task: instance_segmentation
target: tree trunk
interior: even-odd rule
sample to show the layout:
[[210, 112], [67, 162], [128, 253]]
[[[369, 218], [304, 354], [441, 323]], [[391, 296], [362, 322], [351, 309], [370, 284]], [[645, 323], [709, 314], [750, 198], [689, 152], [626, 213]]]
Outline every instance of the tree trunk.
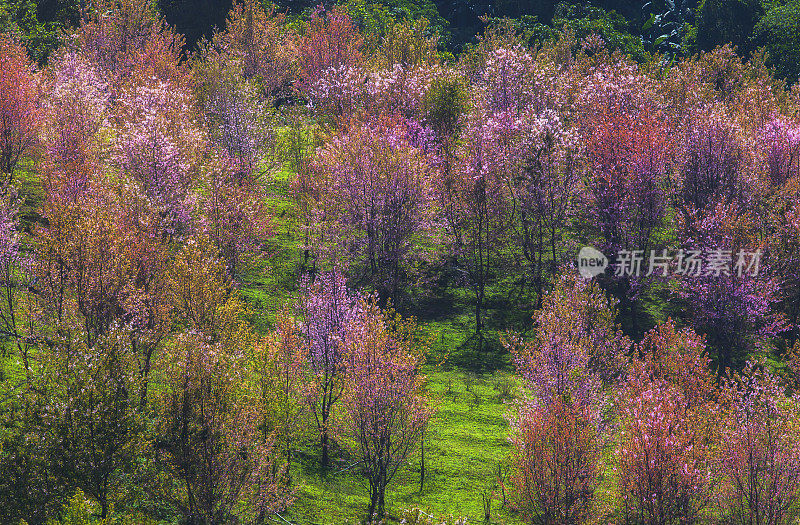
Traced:
[[382, 483], [379, 489], [378, 495], [377, 508], [377, 517], [382, 520], [385, 515], [385, 492], [386, 484]]
[[481, 332], [483, 328], [482, 313], [482, 298], [479, 292], [476, 297], [475, 317], [476, 327], [476, 332]]
[[327, 469], [329, 465], [329, 439], [327, 427], [323, 422], [323, 429], [321, 439], [321, 446], [322, 450], [321, 457], [321, 465], [323, 469]]
[[368, 513], [367, 520], [371, 522], [377, 511], [378, 495], [378, 489], [376, 485], [371, 484], [370, 503], [368, 509]]
[[420, 493], [423, 489], [424, 482], [425, 476], [425, 454], [424, 441], [424, 437], [420, 441], [421, 453], [420, 479]]

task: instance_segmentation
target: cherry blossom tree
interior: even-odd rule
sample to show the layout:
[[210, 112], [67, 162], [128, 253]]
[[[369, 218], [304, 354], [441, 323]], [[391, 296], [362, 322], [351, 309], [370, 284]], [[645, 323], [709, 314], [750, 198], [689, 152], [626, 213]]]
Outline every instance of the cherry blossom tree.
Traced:
[[277, 141], [272, 127], [273, 121], [272, 116], [264, 103], [257, 99], [252, 86], [246, 83], [240, 82], [227, 84], [208, 97], [204, 113], [204, 122], [211, 142], [225, 152], [237, 164], [236, 169], [243, 172], [268, 171], [278, 165], [278, 157], [276, 149]]
[[298, 43], [301, 85], [307, 89], [322, 78], [328, 72], [338, 68], [345, 72], [349, 68], [358, 67], [362, 59], [361, 49], [363, 40], [349, 16], [344, 9], [337, 7], [329, 11], [316, 10], [312, 15], [305, 32]]
[[680, 194], [683, 203], [687, 208], [684, 212], [687, 221], [695, 220], [712, 211], [718, 203], [741, 204], [749, 196], [747, 180], [743, 174], [746, 168], [744, 156], [745, 152], [739, 138], [740, 129], [725, 112], [724, 108], [713, 107], [690, 114], [686, 134], [681, 170], [681, 187]]
[[125, 325], [131, 350], [138, 360], [139, 370], [140, 404], [145, 405], [148, 400], [148, 390], [153, 360], [173, 331], [173, 305], [170, 299], [167, 275], [172, 263], [172, 251], [160, 228], [161, 224], [150, 212], [141, 194], [128, 188], [123, 188], [115, 194], [119, 207], [114, 217], [120, 227], [123, 252], [117, 257], [124, 257], [127, 263], [126, 282], [120, 294], [121, 322]]
[[[678, 245], [684, 255], [706, 252], [699, 268], [683, 268], [677, 293], [688, 304], [689, 322], [697, 332], [705, 335], [721, 376], [730, 367], [738, 368], [743, 365], [747, 355], [784, 330], [785, 324], [776, 307], [781, 295], [778, 284], [779, 274], [790, 277], [777, 249], [769, 261], [764, 257], [767, 222], [753, 212], [760, 194], [756, 166], [752, 164], [753, 152], [744, 137], [745, 132], [726, 107], [719, 104], [693, 108], [686, 117], [676, 197]], [[766, 179], [778, 182], [792, 170], [790, 133], [774, 122], [768, 125], [763, 146], [767, 151], [763, 168], [768, 172]], [[781, 234], [769, 237], [777, 242]], [[746, 261], [739, 259], [747, 253]]]
[[535, 287], [537, 307], [541, 305], [544, 286], [544, 271], [547, 266], [551, 277], [555, 278], [558, 267], [563, 260], [564, 228], [577, 218], [579, 205], [584, 194], [581, 184], [584, 163], [579, 138], [575, 131], [566, 129], [556, 111], [546, 110], [539, 114], [528, 109], [521, 114], [514, 124], [515, 143], [510, 154], [512, 161], [507, 177], [512, 200], [515, 204], [515, 218], [513, 222], [514, 238], [519, 248]]
[[302, 328], [308, 347], [307, 362], [311, 373], [310, 390], [308, 394], [309, 407], [314, 416], [317, 428], [320, 434], [321, 456], [321, 463], [324, 469], [329, 465], [329, 440], [331, 432], [331, 423], [335, 408], [344, 393], [344, 359], [342, 345], [345, 332], [355, 313], [356, 295], [348, 291], [344, 275], [337, 271], [318, 274], [313, 281], [307, 280], [302, 283], [298, 312], [302, 322]]
[[0, 192], [0, 333], [4, 339], [10, 340], [17, 349], [27, 372], [31, 366], [28, 353], [27, 335], [31, 335], [30, 319], [27, 321], [19, 307], [26, 302], [25, 288], [27, 284], [24, 255], [20, 253], [19, 232], [16, 218], [17, 208], [14, 196], [8, 188]]
[[97, 68], [104, 81], [108, 84], [112, 100], [120, 96], [123, 90], [154, 78], [162, 82], [185, 85], [186, 67], [180, 63], [183, 38], [172, 31], [158, 15], [152, 3], [133, 0], [100, 0], [92, 11], [91, 15], [83, 18], [72, 43], [75, 49]]
[[334, 260], [343, 257], [352, 262], [351, 274], [359, 280], [366, 280], [375, 286], [383, 298], [395, 298], [406, 271], [406, 266], [412, 254], [414, 236], [423, 234], [429, 226], [431, 209], [430, 168], [424, 156], [415, 148], [379, 124], [355, 127], [331, 139], [327, 145], [318, 150], [309, 175], [315, 176], [310, 182], [311, 197], [316, 201], [313, 213], [326, 244], [321, 247], [324, 255]]
[[[252, 80], [258, 83], [262, 95], [274, 96], [286, 93], [296, 75], [297, 43], [295, 34], [285, 26], [284, 16], [271, 11], [267, 12], [261, 3], [253, 0], [236, 1], [228, 14], [225, 29], [215, 33], [210, 42], [200, 44], [200, 55], [204, 61], [193, 68], [200, 83], [215, 82], [215, 74], [224, 74], [218, 68], [224, 68], [247, 81]], [[207, 73], [212, 73], [210, 79]]]
[[343, 432], [355, 443], [354, 452], [370, 488], [369, 516], [383, 517], [385, 510], [385, 498], [386, 488], [420, 442], [432, 412], [421, 392], [423, 377], [419, 374], [421, 349], [413, 347], [412, 328], [405, 321], [389, 318], [373, 302], [361, 301], [359, 315], [347, 325], [343, 340], [346, 394], [343, 400], [345, 414]]
[[511, 416], [515, 471], [513, 478], [513, 488], [519, 507], [529, 522], [560, 523], [586, 518], [598, 479], [604, 429], [600, 418], [603, 405], [603, 379], [611, 383], [622, 367], [623, 353], [630, 344], [615, 324], [613, 306], [596, 284], [588, 283], [570, 272], [558, 277], [554, 289], [544, 299], [543, 306], [534, 317], [536, 338], [527, 343], [512, 334], [507, 343], [515, 358], [515, 364], [532, 396], [521, 402], [516, 413]]
[[647, 333], [638, 351], [644, 358], [634, 361], [617, 398], [621, 427], [616, 451], [618, 483], [625, 519], [645, 523], [681, 523], [697, 519], [700, 512], [710, 504], [712, 481], [712, 447], [718, 432], [718, 407], [714, 395], [714, 384], [702, 340], [690, 330], [680, 330], [670, 321]]
[[558, 277], [552, 291], [547, 294], [540, 310], [534, 315], [535, 329], [535, 339], [524, 343], [517, 334], [510, 333], [506, 345], [514, 356], [516, 368], [539, 401], [546, 405], [559, 396], [593, 404], [601, 386], [613, 384], [624, 367], [625, 355], [632, 342], [623, 335], [615, 320], [615, 300], [611, 299], [593, 282], [587, 282], [582, 278], [569, 271]]
[[224, 154], [215, 156], [206, 163], [205, 179], [206, 193], [199, 197], [199, 208], [201, 215], [201, 224], [215, 244], [226, 261], [229, 274], [235, 277], [241, 268], [243, 260], [249, 256], [255, 256], [264, 251], [264, 243], [273, 235], [272, 222], [263, 200], [263, 186], [257, 174], [246, 169], [243, 171], [240, 163]]
[[[676, 153], [673, 126], [653, 83], [632, 64], [600, 63], [587, 78], [580, 96], [580, 126], [586, 146], [589, 179], [586, 183], [587, 203], [584, 216], [586, 229], [599, 237], [600, 251], [616, 259], [620, 251], [640, 250], [644, 253], [665, 248], [663, 231], [667, 209], [667, 175]], [[634, 323], [633, 332], [637, 331], [635, 324], [640, 316], [635, 310], [634, 300], [647, 284], [646, 280], [626, 276], [622, 279], [609, 279], [606, 283], [620, 300], [620, 307], [627, 319]]]
[[[720, 204], [710, 210], [693, 215], [680, 239], [683, 259], [679, 266], [683, 266], [675, 291], [686, 304], [687, 322], [699, 333], [705, 335], [719, 374], [724, 375], [728, 367], [741, 368], [748, 353], [756, 351], [787, 328], [784, 316], [777, 308], [781, 293], [778, 276], [772, 266], [773, 262], [779, 269], [783, 263], [775, 259], [780, 252], [776, 252], [767, 259], [757, 217], [743, 210], [740, 203]], [[695, 266], [687, 261], [693, 257], [700, 265]]]
[[128, 264], [124, 254], [125, 237], [114, 214], [114, 203], [105, 192], [90, 192], [77, 201], [50, 199], [44, 203], [41, 214], [48, 219], [46, 224], [35, 229], [34, 247], [35, 255], [32, 266], [37, 296], [50, 329], [70, 331], [72, 326], [81, 326], [80, 335], [85, 338], [86, 346], [93, 347], [96, 341], [108, 331], [122, 313], [121, 302], [122, 292], [128, 282]]
[[724, 480], [722, 510], [729, 513], [734, 523], [777, 525], [791, 523], [796, 513], [792, 509], [800, 499], [800, 433], [795, 423], [800, 407], [800, 398], [785, 396], [783, 387], [778, 378], [762, 366], [749, 362], [744, 371], [727, 380], [723, 394], [730, 404], [720, 442], [720, 472]]
[[11, 34], [3, 33], [0, 37], [0, 171], [4, 177], [3, 186], [13, 181], [15, 170], [23, 156], [36, 143], [40, 124], [41, 114], [39, 99], [39, 89], [33, 75], [33, 67], [23, 46]]
[[201, 334], [189, 332], [177, 340], [165, 369], [166, 382], [158, 400], [160, 438], [155, 451], [163, 468], [185, 486], [184, 496], [177, 502], [187, 521], [195, 523], [226, 523], [234, 520], [246, 523], [260, 523], [269, 515], [282, 509], [287, 501], [287, 491], [280, 482], [273, 467], [275, 457], [272, 436], [264, 439], [261, 431], [263, 403], [257, 393], [248, 391], [247, 369], [245, 365], [245, 353], [237, 336], [230, 340], [211, 344]]
[[87, 190], [99, 171], [97, 133], [103, 125], [107, 125], [109, 98], [108, 87], [93, 66], [82, 55], [68, 50], [63, 56], [52, 59], [48, 85], [48, 95], [45, 99], [42, 136], [46, 157], [45, 162], [46, 186], [51, 198], [73, 199]]
[[550, 406], [534, 405], [521, 408], [519, 418], [512, 423], [513, 459], [515, 470], [512, 476], [513, 492], [518, 507], [527, 523], [576, 523], [589, 517], [591, 501], [597, 484], [600, 465], [601, 448], [596, 409], [588, 405], [572, 403], [563, 398], [557, 398]]
[[[40, 453], [51, 459], [51, 473], [68, 487], [78, 487], [94, 498], [100, 505], [100, 518], [106, 518], [111, 507], [113, 494], [119, 485], [119, 474], [130, 470], [137, 446], [141, 440], [144, 421], [135, 400], [139, 376], [135, 357], [131, 353], [123, 330], [112, 330], [92, 342], [93, 346], [87, 347], [82, 337], [58, 340], [40, 360], [41, 375], [37, 380], [37, 388], [46, 393], [45, 403], [40, 412], [41, 421], [30, 438], [41, 445]], [[79, 332], [81, 327], [73, 327]]]
[[739, 252], [762, 253], [763, 240], [756, 234], [756, 218], [748, 211], [754, 204], [755, 177], [749, 174], [746, 145], [741, 138], [742, 130], [724, 108], [719, 106], [697, 108], [687, 116], [676, 208], [679, 247], [687, 254], [693, 251], [729, 255], [732, 260], [714, 268], [712, 260], [705, 260], [700, 271], [684, 271], [678, 293], [689, 304], [691, 324], [697, 332], [706, 335], [709, 346], [715, 355], [720, 376], [729, 366], [740, 367], [746, 353], [782, 329], [781, 320], [774, 315], [773, 306], [777, 299], [777, 286], [766, 263], [760, 265], [757, 277], [734, 267]]
[[475, 328], [480, 352], [484, 341], [484, 307], [487, 286], [495, 269], [499, 249], [504, 245], [513, 220], [512, 204], [508, 198], [503, 178], [505, 173], [502, 162], [496, 163], [497, 159], [508, 161], [505, 134], [507, 121], [512, 118], [507, 112], [494, 115], [471, 115], [464, 131], [465, 140], [453, 170], [443, 171], [436, 187], [438, 199], [449, 229], [453, 254], [475, 296]]
[[285, 28], [282, 16], [266, 13], [259, 2], [248, 0], [235, 3], [229, 15], [225, 30], [216, 32], [211, 41], [202, 43], [193, 63], [193, 85], [197, 104], [201, 119], [212, 143], [227, 153], [230, 158], [238, 161], [241, 170], [270, 170], [278, 164], [273, 117], [270, 107], [273, 102], [272, 96], [285, 94], [294, 75], [295, 48], [291, 32]]
[[120, 102], [120, 124], [115, 141], [114, 160], [121, 171], [139, 190], [148, 200], [152, 209], [161, 216], [165, 233], [178, 236], [189, 228], [191, 203], [190, 189], [197, 176], [198, 155], [202, 144], [202, 138], [190, 113], [191, 102], [189, 93], [177, 86], [159, 82], [155, 85], [137, 87], [132, 91], [126, 92]]
[[282, 411], [263, 390], [266, 380], [281, 384], [281, 366], [266, 366], [281, 360], [264, 360], [263, 350], [277, 347], [263, 346], [244, 319], [244, 306], [231, 289], [231, 282], [224, 263], [207, 237], [199, 236], [187, 240], [167, 272], [169, 296], [177, 317], [186, 324], [186, 329], [178, 334], [159, 364], [165, 383], [156, 389], [160, 442], [154, 451], [169, 474], [182, 481], [186, 490], [176, 503], [189, 521], [224, 522], [235, 519], [248, 523], [260, 523], [270, 514], [283, 508], [290, 496], [277, 462], [280, 429], [264, 426]]
[[291, 482], [290, 468], [295, 445], [302, 437], [307, 426], [306, 419], [306, 394], [304, 381], [305, 343], [297, 322], [289, 314], [288, 309], [279, 313], [275, 322], [275, 328], [265, 341], [256, 346], [251, 362], [257, 378], [259, 391], [265, 408], [261, 417], [265, 439], [271, 435], [278, 457], [285, 462], [286, 481]]

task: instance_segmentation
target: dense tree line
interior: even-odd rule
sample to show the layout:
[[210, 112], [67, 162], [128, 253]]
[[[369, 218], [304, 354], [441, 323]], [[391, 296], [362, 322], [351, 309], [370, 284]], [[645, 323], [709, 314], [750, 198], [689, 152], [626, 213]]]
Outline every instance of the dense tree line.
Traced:
[[[423, 367], [434, 343], [412, 316], [459, 293], [470, 314], [460, 350], [479, 368], [509, 358], [525, 388], [507, 413], [514, 447], [510, 484], [515, 512], [529, 523], [621, 522], [640, 523], [792, 523], [800, 496], [798, 274], [800, 213], [800, 93], [774, 76], [763, 53], [744, 60], [728, 44], [690, 57], [652, 55], [640, 38], [631, 54], [617, 18], [587, 6], [540, 40], [530, 38], [541, 26], [497, 19], [457, 57], [441, 49], [436, 23], [366, 6], [321, 6], [295, 16], [245, 0], [193, 50], [151, 3], [109, 0], [87, 8], [67, 37], [37, 67], [17, 32], [0, 35], [0, 341], [0, 521], [34, 524], [86, 515], [106, 523], [180, 522], [194, 524], [264, 523], [292, 505], [298, 490], [291, 463], [300, 441], [314, 441], [322, 470], [330, 467], [332, 454], [348, 453], [368, 487], [367, 519], [386, 517], [388, 488], [418, 448], [435, 411], [425, 391]], [[240, 294], [244, 276], [271, 260], [281, 214], [268, 205], [270, 182], [288, 173], [291, 188], [285, 200], [298, 225], [299, 253], [287, 271], [293, 296], [278, 307], [251, 305]], [[577, 250], [591, 244], [616, 262], [605, 272], [585, 280], [574, 265]]]
[[[582, 36], [594, 32], [601, 34], [608, 44], [641, 61], [646, 53], [660, 53], [668, 57], [689, 55], [730, 42], [743, 57], [764, 46], [771, 58], [770, 64], [782, 78], [794, 81], [798, 75], [794, 50], [798, 42], [798, 3], [792, 0], [694, 0], [630, 2], [616, 0], [552, 1], [459, 0], [454, 2], [427, 0], [386, 0], [380, 3], [361, 0], [348, 0], [342, 3], [362, 30], [384, 18], [428, 19], [432, 30], [440, 35], [440, 44], [456, 53], [475, 42], [474, 37], [485, 29], [488, 19], [513, 18], [530, 31], [529, 38], [539, 40], [553, 39], [557, 31], [567, 27]], [[0, 5], [0, 28], [19, 30], [30, 54], [41, 63], [62, 39], [64, 31], [77, 26], [81, 17], [100, 8], [101, 3], [84, 0], [4, 0]], [[187, 47], [192, 50], [201, 40], [210, 38], [216, 28], [222, 28], [232, 4], [229, 0], [160, 0], [157, 7], [168, 23], [184, 36]], [[269, 5], [293, 18], [306, 15], [316, 7], [317, 2], [302, 0], [283, 0]]]

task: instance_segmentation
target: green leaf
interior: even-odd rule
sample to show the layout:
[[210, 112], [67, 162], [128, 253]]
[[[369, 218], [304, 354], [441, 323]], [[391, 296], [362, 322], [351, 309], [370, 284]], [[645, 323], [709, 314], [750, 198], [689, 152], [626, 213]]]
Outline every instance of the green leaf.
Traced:
[[652, 27], [654, 23], [656, 18], [654, 13], [651, 13], [650, 18], [646, 21], [642, 27], [642, 31], [646, 31]]

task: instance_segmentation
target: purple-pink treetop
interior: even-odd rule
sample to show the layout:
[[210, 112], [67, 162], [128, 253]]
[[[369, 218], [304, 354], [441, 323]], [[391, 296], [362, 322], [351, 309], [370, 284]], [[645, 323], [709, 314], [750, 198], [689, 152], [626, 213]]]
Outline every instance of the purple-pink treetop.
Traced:
[[206, 124], [211, 142], [225, 151], [229, 157], [236, 160], [240, 171], [252, 171], [257, 169], [266, 156], [272, 153], [275, 145], [275, 138], [266, 104], [258, 96], [257, 88], [251, 83], [243, 82], [233, 82], [218, 89], [208, 98], [204, 109]]
[[162, 217], [165, 232], [173, 234], [185, 231], [190, 221], [190, 191], [195, 173], [198, 151], [202, 144], [202, 138], [191, 116], [189, 95], [177, 86], [157, 81], [153, 86], [142, 86], [125, 93], [121, 101], [121, 122], [115, 142], [115, 161], [128, 181], [137, 185], [150, 202], [150, 206]]
[[631, 343], [621, 332], [615, 321], [614, 303], [595, 283], [586, 281], [570, 271], [558, 277], [553, 290], [545, 297], [542, 308], [534, 315], [536, 340], [523, 344], [518, 336], [512, 336], [508, 345], [515, 357], [515, 365], [538, 402], [548, 405], [556, 398], [562, 398], [572, 402], [597, 406], [604, 382], [609, 384], [616, 379], [624, 365], [625, 354]]
[[328, 234], [328, 255], [334, 258], [345, 256], [352, 262], [353, 273], [359, 270], [364, 279], [371, 281], [384, 297], [394, 296], [403, 280], [412, 250], [414, 236], [423, 233], [428, 229], [433, 211], [429, 174], [431, 169], [425, 156], [416, 148], [398, 139], [397, 135], [389, 132], [384, 124], [358, 125], [332, 138], [327, 145], [318, 150], [312, 166], [312, 173], [317, 176], [311, 182], [315, 187], [317, 227]]
[[782, 116], [776, 115], [766, 124], [761, 132], [762, 138], [762, 147], [765, 153], [769, 179], [773, 185], [779, 186], [792, 179], [796, 178], [800, 173], [800, 125]]
[[67, 198], [73, 198], [88, 190], [97, 163], [94, 152], [98, 149], [96, 135], [102, 126], [108, 125], [109, 94], [107, 85], [87, 60], [71, 50], [55, 60], [44, 105], [45, 115], [42, 137], [46, 153], [51, 197], [58, 195]]

